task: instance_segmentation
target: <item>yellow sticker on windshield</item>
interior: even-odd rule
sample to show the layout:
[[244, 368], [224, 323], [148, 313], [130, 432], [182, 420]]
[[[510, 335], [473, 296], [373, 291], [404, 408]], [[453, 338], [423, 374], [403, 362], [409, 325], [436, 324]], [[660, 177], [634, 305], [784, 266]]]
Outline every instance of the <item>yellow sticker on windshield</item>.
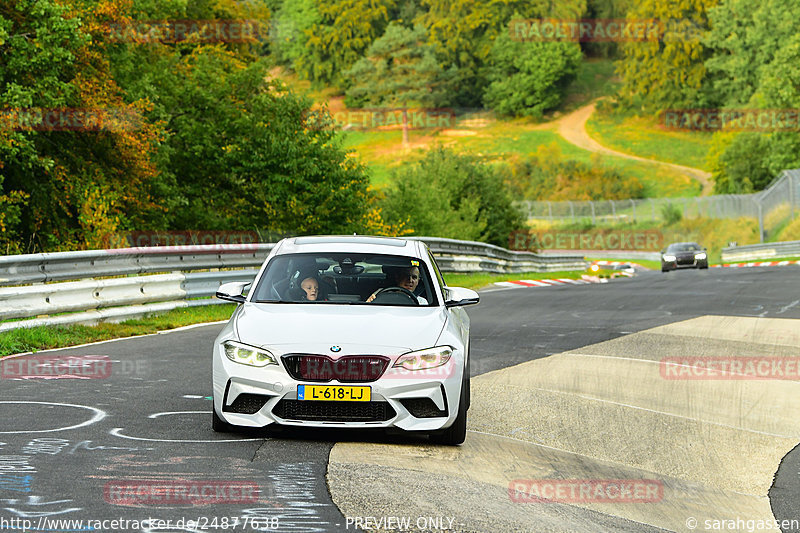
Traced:
[[419, 266], [419, 261], [415, 260], [411, 260], [411, 265], [414, 266]]

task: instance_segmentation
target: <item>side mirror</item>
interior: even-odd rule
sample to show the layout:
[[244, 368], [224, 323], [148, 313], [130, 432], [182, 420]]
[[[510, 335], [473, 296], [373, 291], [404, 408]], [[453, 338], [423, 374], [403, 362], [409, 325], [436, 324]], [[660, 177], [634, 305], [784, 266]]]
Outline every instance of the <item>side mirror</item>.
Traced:
[[233, 302], [240, 304], [245, 302], [246, 298], [243, 296], [244, 288], [250, 284], [250, 282], [229, 282], [221, 285], [217, 290], [215, 294], [216, 298]]
[[470, 289], [458, 287], [446, 287], [445, 290], [446, 297], [445, 306], [449, 308], [450, 307], [478, 304], [480, 299], [478, 293]]

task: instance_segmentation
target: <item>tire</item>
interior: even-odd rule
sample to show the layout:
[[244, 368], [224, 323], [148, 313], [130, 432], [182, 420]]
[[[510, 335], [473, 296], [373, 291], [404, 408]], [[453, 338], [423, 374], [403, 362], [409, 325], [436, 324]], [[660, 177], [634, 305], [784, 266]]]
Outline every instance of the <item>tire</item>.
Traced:
[[663, 274], [663, 272], [667, 272], [670, 270], [667, 268], [663, 268], [663, 266], [661, 270]]
[[217, 414], [212, 403], [212, 430], [215, 432], [225, 432], [229, 433], [235, 431], [235, 426], [228, 423], [221, 419]]
[[431, 434], [430, 439], [434, 443], [454, 446], [463, 444], [466, 437], [467, 413], [467, 403], [469, 395], [469, 381], [466, 376], [462, 380], [462, 386], [457, 417], [451, 426], [440, 433]]

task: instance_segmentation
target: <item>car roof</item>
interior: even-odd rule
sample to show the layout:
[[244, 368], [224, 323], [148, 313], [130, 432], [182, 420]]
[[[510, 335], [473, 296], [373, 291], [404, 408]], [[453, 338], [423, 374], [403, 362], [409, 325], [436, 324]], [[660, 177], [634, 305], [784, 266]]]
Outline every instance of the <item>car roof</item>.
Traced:
[[276, 247], [276, 255], [319, 252], [324, 253], [361, 253], [398, 255], [420, 257], [422, 252], [422, 242], [415, 240], [387, 237], [352, 235], [328, 235], [324, 236], [311, 236], [293, 237], [282, 240]]

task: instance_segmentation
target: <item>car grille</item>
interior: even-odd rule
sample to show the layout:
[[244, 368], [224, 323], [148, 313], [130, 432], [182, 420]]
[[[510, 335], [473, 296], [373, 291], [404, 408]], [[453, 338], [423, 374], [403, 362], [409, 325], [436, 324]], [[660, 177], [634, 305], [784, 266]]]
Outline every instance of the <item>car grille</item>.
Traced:
[[283, 363], [289, 374], [298, 381], [328, 382], [332, 380], [337, 380], [342, 383], [357, 383], [375, 381], [383, 374], [390, 362], [390, 358], [383, 356], [361, 355], [350, 355], [341, 357], [335, 360], [327, 356], [321, 355], [294, 354], [282, 356]]
[[676, 256], [676, 261], [678, 265], [690, 265], [694, 264], [695, 261], [694, 254], [689, 254], [691, 255], [680, 255]]
[[283, 399], [273, 409], [273, 414], [283, 419], [290, 420], [297, 420], [343, 422], [380, 422], [389, 420], [397, 414], [387, 402], [347, 402], [325, 401], [305, 401]]
[[238, 396], [230, 406], [223, 407], [223, 411], [244, 414], [255, 414], [261, 409], [270, 398], [270, 396], [257, 394], [243, 393]]
[[416, 418], [426, 418], [447, 417], [447, 409], [441, 410], [437, 407], [433, 400], [429, 398], [415, 398], [413, 399], [401, 399], [400, 401], [403, 406], [408, 410], [410, 414]]

